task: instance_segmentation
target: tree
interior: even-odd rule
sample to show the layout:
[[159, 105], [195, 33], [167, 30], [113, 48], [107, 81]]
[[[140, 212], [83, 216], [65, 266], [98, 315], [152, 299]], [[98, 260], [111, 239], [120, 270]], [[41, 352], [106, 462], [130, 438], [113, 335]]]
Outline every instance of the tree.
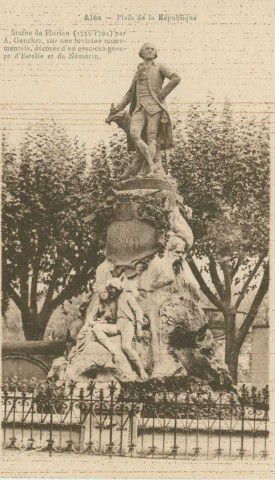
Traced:
[[103, 257], [99, 246], [98, 235], [91, 223], [85, 223], [84, 218], [99, 206], [99, 199], [93, 194], [91, 173], [86, 167], [86, 154], [84, 146], [79, 144], [76, 137], [72, 142], [65, 133], [64, 128], [54, 122], [44, 123], [28, 129], [17, 153], [8, 143], [4, 134], [2, 143], [3, 163], [3, 209], [2, 224], [3, 258], [2, 282], [4, 299], [11, 298], [20, 310], [26, 340], [42, 339], [46, 326], [53, 311], [67, 299], [69, 299], [85, 290], [90, 279], [94, 277], [95, 269]]
[[[119, 132], [107, 144], [101, 143], [93, 152], [87, 169], [85, 151], [76, 140], [71, 143], [62, 128], [53, 123], [37, 129], [29, 129], [18, 154], [3, 141], [3, 292], [13, 299], [21, 312], [26, 339], [41, 338], [51, 314], [55, 308], [85, 289], [88, 280], [93, 279], [97, 265], [102, 261], [104, 240], [102, 226], [83, 220], [102, 205], [122, 170], [132, 159], [127, 152], [125, 135]], [[184, 129], [178, 128], [175, 132], [176, 140], [174, 149], [170, 151], [168, 166], [173, 176], [177, 179], [179, 192], [183, 195], [185, 203], [193, 208], [192, 228], [196, 239], [189, 261], [190, 267], [204, 294], [224, 316], [226, 341], [225, 358], [232, 376], [236, 383], [239, 352], [268, 288], [269, 156], [268, 122], [258, 122], [250, 115], [241, 115], [235, 123], [229, 102], [225, 103], [223, 110], [219, 115], [210, 101], [206, 113], [200, 113], [200, 105], [190, 109]], [[236, 312], [250, 289], [255, 291], [254, 299], [240, 329], [236, 327]], [[38, 312], [38, 301], [41, 296], [44, 301]]]
[[[183, 196], [185, 201], [193, 210], [193, 219], [191, 223], [195, 239], [195, 243], [189, 261], [190, 267], [204, 294], [223, 315], [225, 324], [225, 359], [234, 382], [237, 382], [238, 357], [245, 338], [256, 316], [269, 284], [268, 248], [269, 220], [269, 163], [270, 159], [268, 121], [259, 121], [247, 114], [234, 119], [230, 104], [226, 101], [222, 112], [218, 113], [210, 100], [206, 112], [201, 113], [201, 105], [195, 105], [190, 109], [184, 130], [179, 127], [176, 136], [176, 145], [169, 157], [170, 172], [177, 179], [179, 191]], [[255, 295], [248, 312], [240, 328], [236, 328], [236, 314], [249, 289], [255, 289]]]

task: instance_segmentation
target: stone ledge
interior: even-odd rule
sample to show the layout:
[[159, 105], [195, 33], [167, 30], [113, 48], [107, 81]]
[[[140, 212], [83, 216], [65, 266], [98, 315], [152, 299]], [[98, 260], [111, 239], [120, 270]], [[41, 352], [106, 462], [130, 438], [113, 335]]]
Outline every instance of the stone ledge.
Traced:
[[150, 178], [136, 178], [130, 179], [123, 181], [120, 182], [117, 189], [120, 191], [128, 190], [145, 189], [156, 189], [173, 191], [174, 187], [172, 183], [168, 180], [157, 178], [153, 178], [148, 177]]

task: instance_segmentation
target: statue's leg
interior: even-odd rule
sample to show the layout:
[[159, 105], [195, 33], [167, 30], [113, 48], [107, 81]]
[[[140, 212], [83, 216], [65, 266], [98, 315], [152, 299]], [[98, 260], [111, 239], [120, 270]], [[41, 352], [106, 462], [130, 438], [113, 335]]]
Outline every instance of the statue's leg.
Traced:
[[115, 359], [115, 350], [114, 350], [112, 345], [108, 338], [108, 337], [118, 335], [119, 331], [117, 325], [113, 324], [96, 324], [93, 328], [93, 332], [98, 342], [108, 350], [111, 354], [113, 359]]
[[150, 153], [152, 160], [154, 160], [156, 155], [157, 143], [157, 135], [160, 122], [161, 118], [162, 112], [158, 112], [152, 115], [147, 114], [147, 137], [148, 145]]
[[135, 330], [134, 324], [127, 318], [118, 318], [117, 325], [121, 335], [121, 347], [123, 351], [129, 360], [131, 364], [137, 368], [139, 374], [142, 379], [147, 379], [148, 375], [144, 369], [138, 354], [132, 347], [132, 341], [134, 336]]
[[147, 163], [150, 169], [153, 170], [154, 166], [148, 146], [142, 139], [141, 136], [143, 130], [146, 124], [146, 111], [142, 106], [138, 111], [134, 113], [131, 120], [130, 129], [130, 135], [134, 143], [136, 149], [138, 153], [140, 153]]
[[155, 171], [158, 175], [158, 176], [163, 177], [166, 175], [165, 171], [162, 165], [161, 156], [161, 145], [157, 140], [156, 149], [156, 154], [154, 159]]

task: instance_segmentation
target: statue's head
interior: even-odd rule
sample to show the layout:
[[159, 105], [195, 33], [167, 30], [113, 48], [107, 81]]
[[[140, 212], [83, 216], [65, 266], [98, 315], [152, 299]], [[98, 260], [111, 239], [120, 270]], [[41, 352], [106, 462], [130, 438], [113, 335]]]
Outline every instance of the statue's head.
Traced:
[[171, 234], [169, 239], [167, 243], [167, 247], [168, 253], [172, 263], [173, 269], [176, 275], [176, 276], [180, 273], [183, 266], [183, 263], [187, 255], [187, 247], [186, 242], [176, 235]]
[[138, 261], [135, 266], [136, 271], [137, 275], [141, 275], [148, 267], [148, 266], [145, 261]]
[[175, 260], [184, 260], [187, 254], [187, 249], [186, 242], [182, 239], [176, 235], [171, 234], [167, 243], [167, 249], [170, 254], [171, 257]]
[[98, 289], [98, 292], [100, 300], [106, 301], [108, 298], [108, 293], [107, 289], [105, 285], [101, 285]]
[[146, 44], [143, 44], [139, 52], [139, 56], [144, 60], [154, 60], [156, 57], [157, 59], [157, 50], [155, 46], [153, 44], [149, 43], [144, 43]]
[[112, 278], [107, 282], [106, 286], [109, 296], [110, 299], [114, 299], [118, 297], [122, 292], [123, 290], [123, 286], [121, 281], [117, 278]]

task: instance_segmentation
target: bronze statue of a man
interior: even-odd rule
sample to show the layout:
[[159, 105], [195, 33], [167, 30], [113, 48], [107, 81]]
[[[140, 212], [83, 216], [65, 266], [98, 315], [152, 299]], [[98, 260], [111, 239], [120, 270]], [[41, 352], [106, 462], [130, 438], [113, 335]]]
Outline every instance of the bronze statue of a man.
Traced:
[[[158, 142], [163, 150], [173, 146], [172, 129], [170, 118], [165, 103], [164, 99], [176, 86], [180, 81], [180, 76], [162, 64], [156, 63], [157, 53], [155, 46], [149, 43], [145, 43], [141, 48], [139, 54], [143, 61], [138, 67], [129, 90], [118, 105], [112, 109], [111, 113], [114, 115], [122, 110], [131, 102], [129, 114], [131, 115], [130, 128], [130, 138], [128, 142], [128, 150], [135, 150], [146, 162], [150, 173], [154, 173], [155, 168], [154, 163]], [[162, 85], [166, 77], [170, 80], [168, 84], [164, 86]]]

